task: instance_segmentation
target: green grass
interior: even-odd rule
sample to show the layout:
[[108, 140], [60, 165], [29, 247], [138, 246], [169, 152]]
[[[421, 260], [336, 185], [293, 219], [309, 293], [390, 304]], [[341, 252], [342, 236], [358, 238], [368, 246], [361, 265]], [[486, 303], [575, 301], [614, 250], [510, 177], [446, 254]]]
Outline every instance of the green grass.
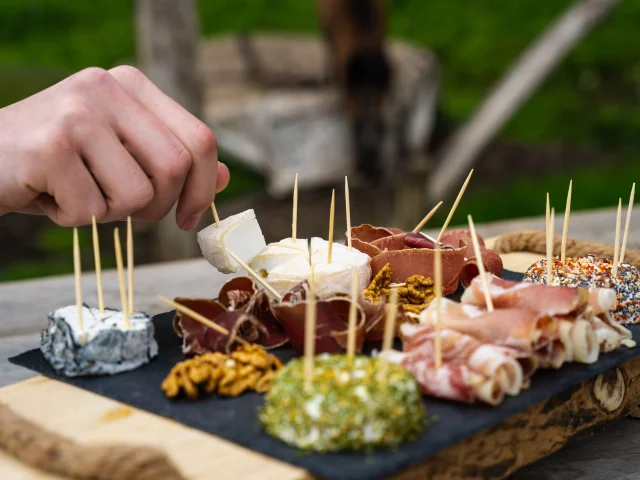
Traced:
[[[546, 198], [546, 192], [549, 192], [552, 205], [559, 212], [564, 212], [569, 181], [573, 179], [572, 211], [586, 210], [604, 207], [616, 207], [620, 196], [626, 203], [633, 182], [640, 178], [640, 162], [627, 160], [617, 163], [612, 163], [595, 168], [591, 167], [573, 171], [570, 175], [550, 175], [542, 177], [516, 180], [498, 189], [492, 188], [481, 188], [465, 193], [458, 209], [452, 219], [451, 225], [463, 225], [467, 223], [467, 215], [472, 214], [475, 223], [523, 217], [544, 215]], [[433, 224], [443, 223], [448, 213], [448, 208], [444, 207], [445, 212], [438, 212], [432, 220]]]

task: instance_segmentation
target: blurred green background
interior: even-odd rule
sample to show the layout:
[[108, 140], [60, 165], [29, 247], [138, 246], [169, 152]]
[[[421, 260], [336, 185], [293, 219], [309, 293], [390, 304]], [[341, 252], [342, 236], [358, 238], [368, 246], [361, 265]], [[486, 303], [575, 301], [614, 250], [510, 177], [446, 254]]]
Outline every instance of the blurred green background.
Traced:
[[[464, 198], [469, 209], [459, 212], [453, 222], [464, 222], [464, 214], [471, 212], [477, 222], [541, 214], [546, 190], [557, 199], [564, 198], [570, 176], [574, 181], [573, 210], [615, 205], [619, 196], [626, 198], [631, 184], [640, 174], [640, 49], [637, 31], [640, 20], [640, 1], [625, 1], [569, 55], [503, 131], [500, 138], [526, 146], [567, 145], [606, 152], [608, 161], [576, 167], [570, 174], [562, 172], [512, 182], [500, 188], [477, 188]], [[442, 68], [439, 128], [445, 135], [467, 118], [516, 57], [559, 15], [573, 2], [566, 0], [543, 1], [535, 0], [450, 0], [444, 1], [392, 0], [390, 22], [391, 34], [428, 48], [436, 54]], [[0, 107], [16, 102], [86, 66], [110, 67], [135, 60], [133, 0], [76, 1], [72, 0], [1, 0], [0, 5]], [[317, 31], [315, 2], [310, 0], [200, 0], [199, 9], [202, 34], [208, 36], [222, 33], [264, 31]], [[34, 247], [25, 254], [1, 258], [0, 281], [69, 271], [70, 232], [50, 226], [34, 234]], [[263, 179], [235, 165], [232, 159], [226, 159], [232, 170], [232, 185], [220, 196], [221, 200], [264, 189]]]

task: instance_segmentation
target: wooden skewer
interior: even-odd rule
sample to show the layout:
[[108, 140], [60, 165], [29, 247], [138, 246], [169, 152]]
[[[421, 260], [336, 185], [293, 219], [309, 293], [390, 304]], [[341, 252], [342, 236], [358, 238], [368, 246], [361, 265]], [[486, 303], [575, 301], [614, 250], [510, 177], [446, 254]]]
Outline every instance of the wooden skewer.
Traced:
[[477, 265], [483, 288], [487, 310], [491, 313], [494, 309], [494, 307], [491, 296], [489, 292], [486, 272], [482, 258], [480, 247], [474, 223], [470, 214], [468, 215], [468, 219]]
[[572, 180], [570, 180], [569, 188], [568, 191], [565, 211], [561, 246], [561, 263], [564, 264], [565, 260], [566, 243], [568, 231], [569, 218], [570, 212], [571, 201], [572, 185]]
[[309, 261], [309, 262], [311, 270], [311, 279], [310, 286], [311, 290], [315, 295], [316, 290], [315, 279], [315, 269], [312, 257], [310, 254]]
[[436, 240], [437, 243], [440, 243], [440, 241], [445, 232], [454, 213], [465, 191], [470, 180], [474, 170], [472, 169], [470, 172], [463, 185], [445, 222]]
[[442, 350], [441, 339], [440, 316], [440, 312], [442, 292], [442, 272], [441, 249], [437, 248], [435, 251], [434, 267], [435, 285], [436, 318], [435, 327], [435, 365], [436, 369], [440, 368], [442, 364]]
[[220, 221], [215, 205], [216, 204], [212, 202], [211, 207], [212, 212], [217, 228], [220, 228]]
[[129, 315], [129, 311], [127, 303], [127, 299], [124, 276], [124, 272], [122, 254], [119, 233], [119, 228], [114, 228], [114, 240], [116, 260], [119, 284], [122, 310], [125, 322], [125, 328], [130, 329]]
[[82, 296], [81, 273], [80, 251], [79, 247], [78, 228], [73, 228], [73, 260], [74, 266], [75, 288], [76, 302], [79, 330], [83, 331], [83, 300]]
[[545, 231], [548, 237], [548, 227], [550, 220], [550, 199], [549, 194], [547, 191], [546, 200], [546, 221], [545, 225], [546, 227]]
[[95, 216], [92, 216], [92, 235], [94, 255], [94, 259], [96, 275], [98, 300], [99, 310], [102, 315], [105, 310], [104, 303], [101, 270], [101, 263], [99, 242], [99, 238], [97, 228], [96, 220]]
[[[225, 328], [219, 325], [195, 311], [179, 303], [162, 296], [157, 296], [161, 301], [175, 309], [177, 311], [189, 317], [205, 326], [222, 334], [223, 335], [229, 336], [230, 332]], [[244, 345], [249, 344], [249, 342], [237, 336], [236, 340]]]
[[335, 202], [335, 188], [332, 192], [332, 197], [330, 211], [329, 233], [328, 238], [328, 264], [332, 264], [332, 251], [334, 231], [334, 224]]
[[421, 231], [426, 224], [432, 217], [440, 207], [443, 203], [443, 201], [440, 201], [439, 203], [432, 208], [429, 212], [419, 223], [412, 231], [413, 233], [417, 233]]
[[350, 204], [350, 200], [348, 180], [347, 176], [345, 176], [345, 192], [346, 212], [347, 234], [347, 244], [350, 251], [352, 250], [352, 242], [351, 227]]
[[268, 284], [264, 278], [256, 272], [243, 261], [232, 252], [228, 249], [225, 248], [225, 251], [243, 268], [259, 283], [268, 291], [279, 301], [282, 301], [282, 298], [278, 292], [274, 290], [272, 286]]
[[629, 228], [635, 192], [635, 183], [633, 183], [630, 196], [627, 214], [625, 224], [625, 226], [622, 243], [618, 263], [619, 266], [624, 260], [625, 254]]
[[554, 233], [555, 212], [553, 208], [552, 208], [550, 213], [549, 222], [547, 226], [547, 243], [546, 247], [547, 251], [547, 269], [546, 273], [547, 285], [551, 285], [553, 278], [553, 255]]
[[308, 293], [305, 309], [305, 337], [304, 360], [304, 381], [305, 389], [310, 389], [312, 385], [313, 367], [315, 352], [316, 322], [316, 304], [315, 293], [311, 289]]
[[[398, 294], [397, 289], [391, 289], [391, 290], [387, 305], [384, 335], [383, 337], [382, 352], [386, 352], [391, 350], [393, 341], [395, 334], [395, 326], [397, 311]], [[387, 367], [388, 363], [387, 359], [384, 355], [382, 358], [382, 368], [381, 372], [383, 377], [383, 383], [385, 380]]]
[[348, 331], [347, 354], [348, 359], [353, 359], [355, 354], [356, 336], [355, 328], [358, 302], [359, 298], [359, 277], [357, 269], [354, 265], [352, 271], [351, 298], [348, 320]]
[[297, 219], [298, 197], [298, 174], [296, 173], [294, 186], [293, 197], [293, 202], [292, 225], [292, 243], [296, 244], [295, 243], [297, 238]]
[[621, 199], [620, 197], [617, 211], [616, 224], [615, 236], [614, 253], [612, 275], [615, 281], [617, 274], [618, 267], [619, 245], [620, 237], [621, 215]]
[[127, 218], [127, 262], [128, 284], [128, 298], [129, 314], [133, 315], [135, 310], [134, 309], [134, 255], [133, 238], [131, 217], [129, 215]]

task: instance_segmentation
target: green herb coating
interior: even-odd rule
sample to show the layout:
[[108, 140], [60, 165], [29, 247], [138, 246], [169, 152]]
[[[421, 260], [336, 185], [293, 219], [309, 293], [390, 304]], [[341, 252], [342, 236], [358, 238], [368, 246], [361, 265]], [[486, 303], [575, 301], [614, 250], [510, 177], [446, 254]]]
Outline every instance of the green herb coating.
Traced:
[[382, 364], [381, 359], [362, 356], [356, 356], [350, 363], [345, 355], [323, 355], [314, 358], [313, 379], [311, 388], [304, 389], [303, 359], [291, 360], [275, 378], [265, 399], [265, 404], [260, 414], [260, 420], [267, 433], [290, 445], [306, 450], [321, 452], [370, 450], [381, 447], [395, 447], [406, 441], [414, 439], [423, 429], [426, 423], [426, 413], [418, 387], [412, 376], [401, 366], [389, 362], [384, 378], [381, 374]]

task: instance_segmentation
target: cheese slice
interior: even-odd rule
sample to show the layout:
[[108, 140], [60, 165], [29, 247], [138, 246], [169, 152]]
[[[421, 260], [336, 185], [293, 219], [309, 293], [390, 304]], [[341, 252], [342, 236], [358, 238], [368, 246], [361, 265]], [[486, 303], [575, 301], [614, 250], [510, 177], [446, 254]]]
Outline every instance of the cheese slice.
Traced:
[[253, 270], [263, 275], [263, 277], [268, 278], [269, 274], [272, 270], [285, 263], [296, 258], [302, 259], [308, 262], [309, 254], [308, 241], [305, 239], [297, 239], [295, 244], [290, 237], [274, 243], [270, 243], [264, 251], [254, 258], [250, 265]]
[[241, 267], [226, 252], [224, 248], [228, 249], [247, 264], [251, 263], [255, 258], [266, 249], [266, 243], [253, 209], [248, 210], [221, 220], [219, 228], [215, 222], [198, 233], [197, 238], [203, 255], [212, 266], [222, 273], [233, 273], [239, 271]]
[[269, 284], [281, 295], [283, 295], [300, 283], [311, 278], [311, 267], [307, 258], [301, 255], [277, 266], [270, 271], [266, 279]]
[[331, 263], [328, 263], [328, 252], [329, 242], [323, 239], [315, 237], [311, 241], [310, 251], [315, 273], [315, 286], [318, 296], [327, 297], [339, 293], [350, 294], [353, 268], [355, 267], [358, 273], [361, 291], [367, 288], [371, 278], [370, 257], [355, 249], [351, 250], [346, 246], [333, 242]]

